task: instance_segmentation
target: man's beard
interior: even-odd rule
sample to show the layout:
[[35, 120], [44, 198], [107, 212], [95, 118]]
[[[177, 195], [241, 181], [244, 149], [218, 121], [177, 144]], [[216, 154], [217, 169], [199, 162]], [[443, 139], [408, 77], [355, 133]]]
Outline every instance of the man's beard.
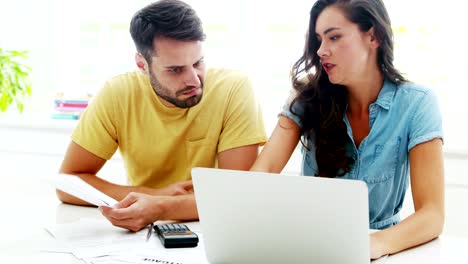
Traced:
[[159, 82], [154, 74], [150, 70], [150, 82], [153, 89], [158, 96], [177, 107], [182, 108], [187, 108], [192, 107], [196, 105], [201, 101], [203, 95], [203, 82], [204, 81], [200, 80], [201, 83], [200, 88], [202, 89], [202, 93], [194, 95], [184, 100], [177, 99], [177, 95], [183, 94], [183, 93], [191, 90], [195, 88], [195, 86], [188, 86], [176, 92], [176, 97], [170, 96], [170, 90], [165, 87]]

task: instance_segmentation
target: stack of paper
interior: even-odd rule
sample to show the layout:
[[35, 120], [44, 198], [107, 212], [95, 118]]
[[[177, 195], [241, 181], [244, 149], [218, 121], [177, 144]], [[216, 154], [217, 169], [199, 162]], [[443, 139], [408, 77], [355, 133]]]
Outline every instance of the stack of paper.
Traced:
[[[146, 242], [147, 228], [136, 233], [112, 226], [108, 221], [104, 219], [83, 218], [76, 222], [56, 225], [45, 228], [55, 239], [49, 244], [44, 244], [41, 251], [50, 252], [71, 253], [77, 258], [89, 264], [124, 263], [178, 263], [183, 264], [204, 263], [208, 263], [205, 256], [204, 248], [202, 240], [196, 248], [167, 249], [163, 247], [155, 234]], [[194, 231], [199, 229], [198, 223], [185, 223]], [[197, 235], [202, 236], [198, 231]]]

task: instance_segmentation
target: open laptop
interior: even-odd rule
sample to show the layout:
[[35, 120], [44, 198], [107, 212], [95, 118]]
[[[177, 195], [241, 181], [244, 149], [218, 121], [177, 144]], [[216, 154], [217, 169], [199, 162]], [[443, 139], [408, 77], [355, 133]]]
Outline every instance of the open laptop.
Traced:
[[274, 174], [203, 168], [192, 168], [192, 176], [203, 238], [207, 257], [210, 263], [300, 263], [355, 264], [370, 263], [369, 250], [368, 195], [366, 183], [360, 181]]

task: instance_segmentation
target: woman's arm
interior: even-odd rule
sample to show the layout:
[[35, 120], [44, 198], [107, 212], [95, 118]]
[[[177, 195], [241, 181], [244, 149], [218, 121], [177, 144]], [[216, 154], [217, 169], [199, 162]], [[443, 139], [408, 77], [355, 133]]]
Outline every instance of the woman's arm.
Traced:
[[251, 169], [253, 171], [258, 171], [274, 173], [280, 173], [287, 163], [299, 141], [300, 135], [300, 127], [295, 122], [288, 118], [281, 115], [274, 130]]
[[411, 187], [415, 212], [395, 226], [389, 228], [372, 234], [371, 237], [371, 258], [377, 258], [386, 254], [392, 254], [429, 241], [439, 236], [443, 230], [445, 210], [444, 207], [444, 171], [442, 147], [442, 141], [438, 138], [433, 140], [420, 144], [411, 149], [409, 154], [410, 160], [410, 171]]

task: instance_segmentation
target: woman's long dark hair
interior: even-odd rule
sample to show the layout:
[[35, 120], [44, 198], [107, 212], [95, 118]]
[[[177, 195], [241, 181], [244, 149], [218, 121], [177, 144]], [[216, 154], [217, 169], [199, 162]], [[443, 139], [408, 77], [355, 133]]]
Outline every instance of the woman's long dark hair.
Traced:
[[320, 46], [315, 33], [316, 21], [320, 13], [327, 7], [333, 5], [341, 9], [348, 20], [356, 24], [363, 33], [373, 28], [375, 36], [379, 41], [378, 56], [377, 61], [386, 80], [398, 83], [407, 81], [393, 65], [393, 35], [390, 20], [382, 0], [317, 0], [310, 12], [309, 28], [303, 55], [293, 66], [291, 74], [293, 88], [297, 91], [297, 97], [291, 102], [290, 109], [295, 115], [294, 105], [298, 104], [305, 109], [303, 115], [298, 115], [302, 122], [302, 144], [307, 147], [306, 141], [310, 140], [314, 135], [316, 150], [316, 158], [320, 176], [327, 177], [342, 176], [350, 171], [354, 161], [351, 157], [347, 156], [345, 146], [348, 139], [347, 129], [343, 119], [347, 104], [347, 89], [341, 85], [332, 84], [322, 66], [317, 51]]

